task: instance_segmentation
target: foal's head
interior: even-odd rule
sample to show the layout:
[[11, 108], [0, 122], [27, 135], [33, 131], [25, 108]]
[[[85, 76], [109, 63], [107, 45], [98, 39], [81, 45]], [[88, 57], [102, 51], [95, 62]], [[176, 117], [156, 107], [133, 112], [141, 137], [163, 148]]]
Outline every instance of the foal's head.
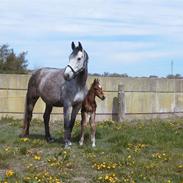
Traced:
[[105, 98], [103, 91], [103, 90], [98, 79], [95, 79], [93, 82], [91, 87], [93, 92], [94, 92], [94, 94], [102, 100], [106, 99]]

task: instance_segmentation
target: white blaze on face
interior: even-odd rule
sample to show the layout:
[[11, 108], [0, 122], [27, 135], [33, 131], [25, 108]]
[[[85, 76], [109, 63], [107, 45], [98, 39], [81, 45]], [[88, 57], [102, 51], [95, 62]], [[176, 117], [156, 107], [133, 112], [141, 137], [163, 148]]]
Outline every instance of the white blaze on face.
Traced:
[[71, 58], [69, 64], [75, 72], [76, 72], [82, 68], [83, 66], [84, 59], [83, 52], [81, 51], [79, 51], [77, 55], [75, 57]]
[[101, 85], [99, 83], [98, 87], [101, 89], [102, 89]]
[[78, 72], [79, 70], [83, 68], [84, 62], [84, 55], [82, 51], [78, 51], [77, 55], [75, 57], [71, 57], [68, 65], [71, 67], [67, 67], [65, 71], [65, 74], [69, 75], [69, 78], [72, 78], [74, 74], [72, 70], [73, 68], [74, 72]]

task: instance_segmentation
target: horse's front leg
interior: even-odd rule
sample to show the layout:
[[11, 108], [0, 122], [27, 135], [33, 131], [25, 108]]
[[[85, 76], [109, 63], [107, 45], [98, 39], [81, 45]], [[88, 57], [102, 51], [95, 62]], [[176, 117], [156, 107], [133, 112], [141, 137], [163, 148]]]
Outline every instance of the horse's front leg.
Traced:
[[65, 106], [64, 109], [64, 138], [65, 148], [66, 148], [71, 145], [71, 140], [70, 142], [71, 138], [71, 120], [72, 106]]
[[48, 143], [49, 142], [50, 143], [54, 141], [55, 140], [51, 137], [49, 127], [50, 114], [52, 110], [52, 106], [50, 106], [46, 104], [46, 108], [43, 116], [44, 120], [45, 130], [45, 137]]
[[96, 147], [96, 142], [95, 144], [96, 139], [95, 141], [96, 127], [95, 117], [95, 113], [94, 111], [91, 115], [90, 121], [91, 129], [91, 135], [92, 147]]
[[71, 133], [74, 126], [76, 118], [77, 115], [81, 107], [81, 104], [79, 104], [74, 106], [73, 107], [71, 117], [71, 121], [70, 125], [71, 131]]

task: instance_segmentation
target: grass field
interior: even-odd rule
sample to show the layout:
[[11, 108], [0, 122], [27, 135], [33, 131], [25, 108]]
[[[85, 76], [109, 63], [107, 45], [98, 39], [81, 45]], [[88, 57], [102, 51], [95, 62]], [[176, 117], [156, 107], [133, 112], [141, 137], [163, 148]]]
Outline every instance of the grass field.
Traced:
[[0, 120], [0, 182], [17, 183], [23, 182], [32, 183], [44, 182], [53, 183], [65, 182], [78, 183], [90, 183], [105, 182], [113, 183], [118, 182], [131, 183], [135, 182], [167, 183], [183, 183], [183, 119], [169, 120], [158, 120], [126, 122], [119, 124], [109, 121], [101, 122], [97, 127], [96, 144], [97, 148], [91, 148], [89, 128], [87, 131], [85, 144], [82, 148], [78, 145], [80, 126], [77, 121], [73, 133], [73, 144], [72, 148], [67, 150], [63, 148], [63, 123], [57, 121], [50, 124], [52, 134], [56, 139], [55, 143], [49, 144], [44, 140], [44, 130], [42, 121], [32, 120], [30, 131], [30, 138], [20, 139], [18, 136], [21, 132], [20, 128], [22, 124], [20, 120], [16, 120], [8, 118], [5, 118]]

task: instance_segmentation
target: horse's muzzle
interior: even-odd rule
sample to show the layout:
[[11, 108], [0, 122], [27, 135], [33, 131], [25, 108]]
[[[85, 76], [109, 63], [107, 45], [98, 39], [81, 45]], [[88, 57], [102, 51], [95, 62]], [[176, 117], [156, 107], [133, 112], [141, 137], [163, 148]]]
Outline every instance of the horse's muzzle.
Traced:
[[102, 100], [105, 100], [106, 97], [104, 96], [103, 95]]
[[64, 73], [64, 79], [66, 80], [70, 80], [70, 77], [68, 73]]
[[68, 81], [72, 79], [73, 79], [73, 74], [72, 70], [68, 67], [66, 67], [64, 73], [64, 79]]

